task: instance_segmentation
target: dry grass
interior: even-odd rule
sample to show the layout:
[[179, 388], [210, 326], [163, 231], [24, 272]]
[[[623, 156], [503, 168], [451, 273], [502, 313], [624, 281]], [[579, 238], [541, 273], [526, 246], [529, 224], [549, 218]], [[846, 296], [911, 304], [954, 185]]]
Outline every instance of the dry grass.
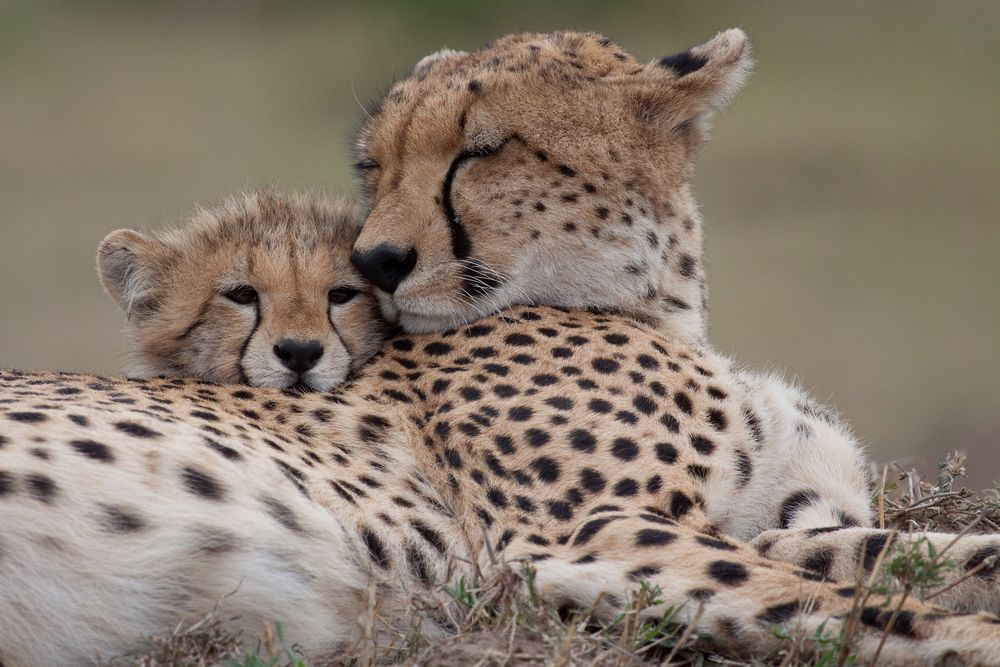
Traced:
[[[238, 638], [224, 633], [214, 616], [158, 640], [154, 651], [131, 664], [147, 667], [303, 667], [366, 666], [381, 663], [402, 664], [408, 667], [526, 667], [557, 666], [628, 667], [634, 665], [779, 665], [783, 667], [852, 666], [852, 636], [857, 626], [848, 621], [845, 632], [838, 636], [797, 637], [784, 628], [775, 627], [776, 649], [770, 654], [749, 659], [720, 650], [708, 637], [701, 637], [671, 620], [677, 609], [668, 609], [650, 620], [648, 610], [660, 604], [658, 589], [643, 585], [631, 593], [629, 608], [611, 623], [597, 624], [586, 611], [558, 610], [541, 597], [535, 587], [531, 567], [507, 565], [473, 581], [461, 580], [419, 600], [414, 607], [414, 617], [446, 618], [458, 630], [447, 640], [431, 643], [417, 626], [391, 644], [356, 647], [342, 656], [309, 662], [281, 640], [280, 632], [271, 632], [254, 651], [241, 650]], [[965, 457], [954, 453], [939, 464], [935, 477], [925, 479], [916, 471], [889, 464], [880, 471], [881, 484], [875, 498], [882, 526], [902, 531], [989, 532], [1000, 530], [1000, 493], [996, 488], [975, 492], [960, 486], [965, 474]], [[942, 572], [950, 566], [946, 553], [927, 553], [926, 546], [919, 542], [911, 548], [881, 554], [872, 575], [859, 588], [856, 610], [891, 591], [909, 596], [939, 586]]]

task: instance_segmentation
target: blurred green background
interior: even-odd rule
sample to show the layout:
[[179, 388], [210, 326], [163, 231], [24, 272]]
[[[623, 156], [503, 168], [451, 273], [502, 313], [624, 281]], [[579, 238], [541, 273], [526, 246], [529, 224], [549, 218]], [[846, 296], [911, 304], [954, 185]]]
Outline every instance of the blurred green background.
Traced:
[[470, 50], [507, 31], [573, 28], [601, 31], [641, 58], [676, 52], [730, 26], [742, 26], [753, 40], [758, 69], [732, 109], [718, 118], [713, 140], [701, 156], [697, 189], [706, 221], [714, 340], [721, 349], [758, 368], [779, 368], [843, 412], [878, 459], [932, 464], [949, 448], [969, 451], [973, 483], [985, 485], [1000, 477], [1000, 379], [1000, 2], [768, 2], [459, 2], [269, 3], [11, 2], [0, 0], [0, 366], [116, 372], [127, 353], [118, 311], [100, 290], [93, 268], [94, 248], [105, 233], [117, 227], [155, 227], [175, 221], [192, 206], [253, 185], [321, 186], [334, 191], [353, 191], [348, 145], [362, 107], [423, 55], [445, 46]]

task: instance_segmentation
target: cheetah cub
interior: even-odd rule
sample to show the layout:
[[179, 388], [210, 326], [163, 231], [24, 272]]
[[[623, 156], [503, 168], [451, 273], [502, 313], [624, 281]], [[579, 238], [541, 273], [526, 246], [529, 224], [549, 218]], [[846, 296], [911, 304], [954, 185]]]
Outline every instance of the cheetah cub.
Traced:
[[352, 246], [360, 231], [361, 219], [347, 201], [314, 194], [286, 194], [254, 192], [232, 198], [212, 209], [198, 209], [186, 225], [149, 235], [124, 228], [110, 233], [98, 247], [98, 272], [104, 288], [125, 313], [132, 350], [126, 372], [139, 377], [164, 376], [195, 378], [210, 382], [325, 391], [343, 382], [350, 372], [369, 359], [378, 349], [385, 335], [385, 326], [370, 288], [349, 262]]

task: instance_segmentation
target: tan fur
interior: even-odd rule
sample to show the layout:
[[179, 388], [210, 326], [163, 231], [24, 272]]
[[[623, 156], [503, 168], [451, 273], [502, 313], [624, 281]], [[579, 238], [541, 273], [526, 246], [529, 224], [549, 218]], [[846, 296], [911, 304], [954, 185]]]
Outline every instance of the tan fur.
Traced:
[[[132, 351], [128, 372], [136, 377], [167, 376], [193, 377], [212, 382], [243, 382], [259, 386], [287, 387], [296, 384], [319, 390], [331, 389], [374, 353], [383, 338], [384, 328], [369, 287], [347, 261], [361, 225], [355, 210], [348, 202], [315, 194], [284, 194], [260, 191], [233, 198], [213, 209], [199, 209], [185, 226], [147, 236], [129, 229], [109, 233], [98, 250], [98, 268], [103, 286], [125, 312]], [[282, 365], [274, 347], [282, 340], [318, 341], [324, 349], [315, 366], [301, 375]], [[224, 295], [240, 286], [253, 288], [258, 302], [239, 305]], [[358, 294], [342, 305], [332, 304], [327, 297], [332, 288], [357, 288]]]

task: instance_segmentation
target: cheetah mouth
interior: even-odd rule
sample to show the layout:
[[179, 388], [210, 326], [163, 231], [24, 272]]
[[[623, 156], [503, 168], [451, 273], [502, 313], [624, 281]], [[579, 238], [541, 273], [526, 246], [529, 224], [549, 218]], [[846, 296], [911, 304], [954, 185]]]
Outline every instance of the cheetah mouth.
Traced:
[[383, 315], [388, 321], [400, 324], [408, 333], [428, 333], [442, 331], [483, 318], [520, 303], [513, 295], [520, 293], [507, 276], [478, 260], [449, 260], [417, 275], [410, 275], [391, 295], [378, 289], [378, 296]]

